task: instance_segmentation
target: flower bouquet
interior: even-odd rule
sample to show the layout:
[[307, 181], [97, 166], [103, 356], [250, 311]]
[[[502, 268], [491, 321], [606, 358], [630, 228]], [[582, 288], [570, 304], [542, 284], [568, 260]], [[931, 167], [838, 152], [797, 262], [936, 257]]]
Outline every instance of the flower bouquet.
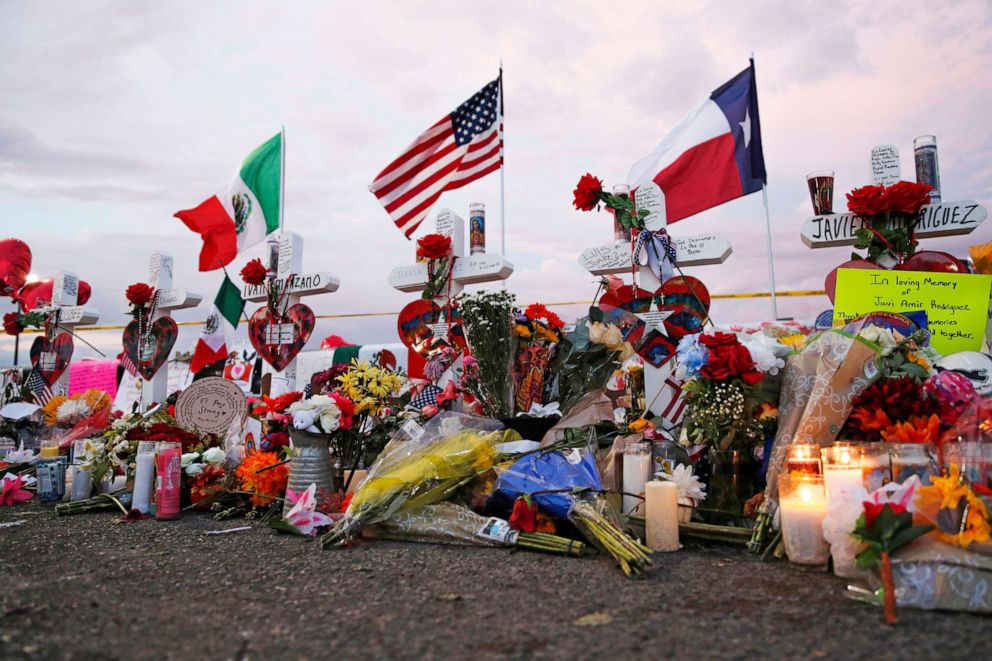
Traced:
[[[915, 238], [914, 231], [919, 219], [919, 210], [930, 202], [929, 192], [933, 189], [929, 185], [904, 181], [900, 181], [890, 186], [866, 186], [855, 189], [847, 194], [849, 211], [867, 222], [856, 233], [855, 249], [867, 249], [867, 260], [887, 268], [902, 263], [914, 254], [918, 243]], [[861, 255], [854, 253], [851, 259], [862, 259]]]
[[411, 509], [445, 500], [454, 489], [492, 467], [498, 457], [497, 444], [519, 438], [518, 434], [500, 431], [501, 426], [498, 422], [443, 411], [431, 420], [417, 440], [391, 441], [370, 468], [366, 478], [355, 492], [343, 518], [320, 539], [323, 547], [344, 542], [353, 537], [366, 525], [383, 521], [401, 509]]
[[591, 544], [612, 557], [628, 577], [640, 577], [652, 563], [651, 550], [627, 535], [619, 523], [619, 516], [601, 494], [602, 488], [594, 454], [587, 452], [580, 457], [576, 449], [567, 454], [560, 452], [545, 452], [529, 454], [516, 461], [499, 476], [493, 498], [514, 501], [527, 495], [542, 510], [549, 515], [571, 521]]
[[428, 269], [428, 276], [427, 283], [422, 293], [422, 299], [434, 299], [445, 293], [449, 285], [450, 277], [454, 261], [451, 236], [435, 233], [426, 235], [417, 241], [417, 261], [427, 261]]
[[513, 320], [515, 295], [504, 290], [490, 291], [482, 290], [475, 293], [466, 293], [459, 296], [458, 303], [462, 315], [465, 337], [474, 361], [470, 366], [465, 366], [462, 381], [463, 387], [481, 402], [486, 415], [495, 418], [511, 416], [514, 412], [513, 383], [511, 377], [517, 342]]
[[528, 413], [534, 404], [539, 406], [545, 403], [546, 376], [549, 363], [560, 340], [563, 321], [554, 313], [541, 304], [532, 304], [516, 317], [515, 325], [518, 342], [513, 372], [516, 411], [520, 413]]

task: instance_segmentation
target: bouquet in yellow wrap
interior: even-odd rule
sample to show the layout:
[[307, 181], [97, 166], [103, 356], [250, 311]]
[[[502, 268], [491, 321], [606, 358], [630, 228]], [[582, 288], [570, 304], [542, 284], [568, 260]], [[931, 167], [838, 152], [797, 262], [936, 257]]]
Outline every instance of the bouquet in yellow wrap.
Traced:
[[346, 541], [367, 525], [383, 521], [402, 509], [411, 509], [446, 500], [457, 487], [492, 467], [499, 455], [496, 445], [521, 438], [516, 432], [501, 429], [502, 425], [497, 422], [460, 414], [447, 412], [432, 419], [419, 439], [390, 442], [370, 469], [368, 475], [356, 491], [343, 518], [320, 539], [322, 547]]

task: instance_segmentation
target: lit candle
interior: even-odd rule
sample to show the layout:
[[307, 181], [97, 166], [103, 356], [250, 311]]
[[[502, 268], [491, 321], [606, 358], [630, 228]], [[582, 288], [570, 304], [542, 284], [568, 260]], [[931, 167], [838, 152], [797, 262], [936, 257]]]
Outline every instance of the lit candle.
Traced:
[[655, 480], [647, 482], [644, 487], [646, 508], [645, 521], [647, 546], [656, 551], [669, 552], [680, 549], [679, 538], [678, 505], [678, 486], [672, 482]]
[[624, 514], [632, 514], [643, 501], [638, 495], [644, 495], [645, 485], [651, 475], [652, 461], [651, 444], [642, 442], [633, 442], [627, 444], [624, 449], [623, 460], [623, 491], [622, 508]]
[[826, 565], [829, 555], [829, 546], [823, 536], [823, 521], [826, 511], [826, 501], [823, 477], [783, 475], [779, 477], [781, 528], [787, 555], [791, 563], [803, 565]]
[[151, 509], [151, 501], [154, 484], [154, 477], [156, 442], [143, 441], [138, 444], [136, 459], [136, 463], [132, 501], [132, 508], [149, 515]]
[[787, 460], [787, 472], [791, 474], [794, 473], [814, 475], [821, 475], [820, 456], [820, 449], [818, 445], [810, 443], [794, 443], [788, 447]]
[[860, 448], [849, 443], [837, 442], [830, 447], [822, 449], [823, 476], [828, 499], [835, 499], [845, 492], [854, 493], [863, 486], [863, 479], [861, 466], [862, 452]]

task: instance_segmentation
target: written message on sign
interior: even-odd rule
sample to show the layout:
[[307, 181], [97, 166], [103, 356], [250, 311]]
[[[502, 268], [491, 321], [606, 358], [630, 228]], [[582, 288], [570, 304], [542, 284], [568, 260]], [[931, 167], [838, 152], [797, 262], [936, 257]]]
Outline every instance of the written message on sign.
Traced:
[[985, 275], [851, 269], [838, 269], [834, 320], [835, 326], [872, 312], [886, 312], [899, 313], [920, 310], [927, 312], [932, 346], [941, 353], [947, 354], [959, 351], [980, 351], [984, 339], [992, 276]]
[[[925, 238], [967, 234], [979, 226], [987, 217], [987, 210], [980, 204], [969, 200], [924, 206], [920, 211], [919, 220], [915, 229], [917, 238]], [[856, 242], [856, 232], [864, 226], [865, 222], [862, 218], [849, 213], [816, 216], [806, 220], [801, 230], [801, 237], [804, 244], [811, 248], [819, 248], [852, 245]]]

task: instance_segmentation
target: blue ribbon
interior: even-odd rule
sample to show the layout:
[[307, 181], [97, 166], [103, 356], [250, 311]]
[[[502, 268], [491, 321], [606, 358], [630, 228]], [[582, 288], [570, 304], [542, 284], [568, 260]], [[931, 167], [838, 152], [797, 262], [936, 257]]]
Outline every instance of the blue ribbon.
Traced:
[[632, 257], [635, 264], [641, 264], [641, 253], [646, 250], [649, 266], [659, 281], [663, 283], [673, 276], [673, 269], [676, 262], [676, 250], [673, 242], [666, 229], [662, 228], [658, 230], [639, 230]]

